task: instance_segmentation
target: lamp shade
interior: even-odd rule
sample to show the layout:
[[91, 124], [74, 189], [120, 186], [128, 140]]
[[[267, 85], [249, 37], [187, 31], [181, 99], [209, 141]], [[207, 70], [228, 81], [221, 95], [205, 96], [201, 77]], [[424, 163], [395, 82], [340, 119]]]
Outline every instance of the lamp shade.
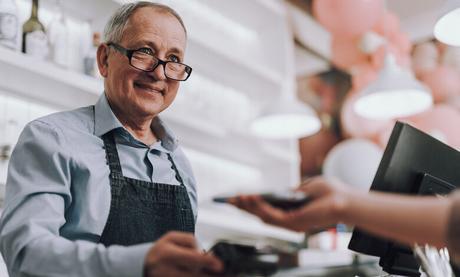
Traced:
[[407, 116], [421, 112], [432, 106], [432, 96], [429, 90], [418, 81], [415, 78], [410, 71], [397, 65], [395, 57], [390, 54], [386, 54], [384, 65], [376, 80], [363, 90], [354, 105], [354, 109], [357, 114], [363, 117], [375, 120], [393, 119]]
[[460, 46], [460, 33], [459, 29], [460, 23], [460, 8], [451, 11], [446, 14], [439, 19], [436, 23], [434, 29], [434, 34], [435, 38], [444, 43], [449, 45], [456, 46]]
[[250, 128], [253, 134], [260, 137], [270, 139], [296, 139], [314, 134], [320, 130], [321, 126], [321, 122], [312, 108], [295, 100], [283, 99], [277, 102], [264, 113], [253, 121]]

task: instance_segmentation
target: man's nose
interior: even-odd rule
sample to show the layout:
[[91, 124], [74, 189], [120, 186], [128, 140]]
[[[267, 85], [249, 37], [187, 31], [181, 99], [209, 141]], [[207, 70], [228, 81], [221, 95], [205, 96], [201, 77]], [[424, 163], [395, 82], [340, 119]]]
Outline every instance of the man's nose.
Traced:
[[158, 63], [156, 67], [155, 67], [153, 71], [147, 73], [151, 76], [156, 80], [158, 81], [162, 81], [167, 80], [167, 78], [165, 74], [165, 64]]

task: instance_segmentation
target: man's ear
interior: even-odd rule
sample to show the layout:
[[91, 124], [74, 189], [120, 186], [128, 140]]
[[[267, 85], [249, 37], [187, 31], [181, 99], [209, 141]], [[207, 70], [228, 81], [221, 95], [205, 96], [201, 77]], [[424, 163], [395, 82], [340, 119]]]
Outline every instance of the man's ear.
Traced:
[[103, 43], [98, 46], [97, 53], [97, 62], [99, 71], [102, 77], [106, 78], [108, 74], [108, 59], [109, 47], [108, 45]]

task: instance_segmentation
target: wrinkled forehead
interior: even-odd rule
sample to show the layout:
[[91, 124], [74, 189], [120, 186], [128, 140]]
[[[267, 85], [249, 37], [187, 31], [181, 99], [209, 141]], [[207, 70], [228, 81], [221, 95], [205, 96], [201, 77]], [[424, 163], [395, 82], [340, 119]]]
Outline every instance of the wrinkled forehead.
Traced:
[[137, 10], [131, 15], [123, 30], [121, 41], [129, 44], [132, 43], [141, 43], [151, 45], [158, 51], [162, 49], [169, 50], [173, 49], [180, 54], [184, 55], [186, 44], [186, 33], [182, 25], [177, 18], [169, 13], [169, 12], [148, 7]]
[[142, 7], [135, 10], [129, 17], [123, 29], [122, 33], [124, 36], [126, 32], [141, 31], [147, 27], [167, 28], [169, 32], [173, 32], [177, 35], [182, 35], [186, 41], [187, 33], [185, 27], [183, 24], [182, 20], [178, 18], [172, 13], [168, 10], [162, 8], [154, 7]]

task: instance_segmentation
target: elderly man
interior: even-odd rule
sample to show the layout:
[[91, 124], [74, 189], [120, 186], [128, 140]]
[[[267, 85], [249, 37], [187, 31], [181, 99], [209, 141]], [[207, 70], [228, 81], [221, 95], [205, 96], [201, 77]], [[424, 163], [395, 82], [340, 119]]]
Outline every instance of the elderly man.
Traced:
[[99, 47], [97, 54], [100, 73], [104, 78], [105, 92], [95, 105], [44, 117], [28, 124], [21, 135], [11, 159], [8, 176], [5, 208], [0, 227], [1, 250], [11, 276], [192, 276], [220, 272], [222, 265], [219, 260], [198, 250], [193, 236], [196, 216], [196, 189], [191, 169], [175, 138], [157, 116], [174, 101], [180, 83], [190, 76], [193, 69], [183, 63], [186, 45], [186, 31], [180, 16], [169, 7], [148, 2], [140, 2], [123, 5], [112, 17], [105, 29], [105, 43]]

